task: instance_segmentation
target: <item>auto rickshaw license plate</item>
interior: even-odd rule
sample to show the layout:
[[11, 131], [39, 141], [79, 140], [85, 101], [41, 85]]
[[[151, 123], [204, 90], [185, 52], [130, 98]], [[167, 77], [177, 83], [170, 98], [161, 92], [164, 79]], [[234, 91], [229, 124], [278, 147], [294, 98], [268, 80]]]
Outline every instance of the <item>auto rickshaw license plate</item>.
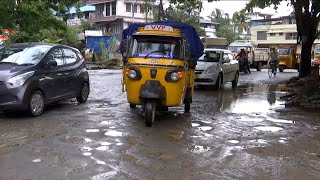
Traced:
[[158, 64], [159, 62], [159, 60], [157, 59], [148, 59], [148, 63], [154, 64]]

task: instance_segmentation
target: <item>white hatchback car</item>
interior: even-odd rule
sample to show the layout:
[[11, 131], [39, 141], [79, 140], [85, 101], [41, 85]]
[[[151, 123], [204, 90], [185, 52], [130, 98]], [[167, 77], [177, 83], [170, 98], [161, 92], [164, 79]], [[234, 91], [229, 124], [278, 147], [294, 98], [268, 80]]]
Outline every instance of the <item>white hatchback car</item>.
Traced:
[[197, 64], [195, 71], [195, 86], [213, 86], [216, 90], [220, 89], [223, 83], [228, 82], [232, 82], [232, 86], [233, 88], [237, 87], [239, 76], [239, 65], [237, 60], [235, 60], [230, 50], [222, 49], [205, 49], [203, 55], [198, 59]]

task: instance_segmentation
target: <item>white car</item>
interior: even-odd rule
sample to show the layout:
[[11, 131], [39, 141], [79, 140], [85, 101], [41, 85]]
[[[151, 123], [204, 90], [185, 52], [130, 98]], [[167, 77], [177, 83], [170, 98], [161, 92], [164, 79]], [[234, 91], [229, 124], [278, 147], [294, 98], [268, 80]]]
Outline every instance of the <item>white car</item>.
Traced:
[[205, 49], [203, 55], [198, 59], [197, 64], [195, 71], [195, 86], [213, 86], [216, 90], [220, 89], [223, 83], [228, 82], [232, 82], [232, 86], [233, 88], [237, 87], [239, 76], [239, 65], [237, 60], [235, 60], [230, 50], [222, 49]]

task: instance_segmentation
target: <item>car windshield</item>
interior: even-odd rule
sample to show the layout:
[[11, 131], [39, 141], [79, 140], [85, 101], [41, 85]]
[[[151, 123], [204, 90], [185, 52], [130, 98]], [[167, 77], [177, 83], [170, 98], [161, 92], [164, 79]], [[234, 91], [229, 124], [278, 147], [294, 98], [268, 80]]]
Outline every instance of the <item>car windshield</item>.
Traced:
[[232, 53], [241, 52], [239, 51], [243, 48], [246, 48], [244, 47], [230, 46], [229, 45], [228, 50], [231, 51]]
[[279, 49], [279, 55], [290, 55], [291, 53], [290, 54], [290, 49]]
[[209, 51], [205, 52], [198, 60], [198, 61], [209, 62], [219, 62], [220, 58], [220, 52], [214, 51], [207, 52]]
[[131, 50], [129, 57], [138, 57], [149, 58], [147, 57], [155, 58], [159, 58], [178, 59], [183, 59], [183, 54], [182, 47], [181, 38], [176, 37], [158, 36], [157, 37], [153, 36], [134, 36], [134, 37]]
[[42, 45], [37, 45], [39, 46], [27, 47], [6, 47], [0, 50], [0, 63], [13, 63], [19, 65], [34, 65], [38, 63], [45, 54], [51, 47], [52, 46]]

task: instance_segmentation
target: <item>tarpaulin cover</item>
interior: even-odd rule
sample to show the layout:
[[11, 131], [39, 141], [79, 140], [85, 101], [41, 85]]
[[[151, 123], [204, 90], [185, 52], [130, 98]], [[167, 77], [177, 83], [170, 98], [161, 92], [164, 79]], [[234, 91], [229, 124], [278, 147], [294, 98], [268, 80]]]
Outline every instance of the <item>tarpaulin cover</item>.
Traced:
[[90, 36], [86, 38], [86, 46], [91, 49], [96, 53], [100, 53], [101, 51], [101, 43], [104, 43], [105, 44], [105, 48], [109, 47], [110, 43], [110, 39], [111, 40], [115, 37], [111, 36]]
[[127, 38], [133, 34], [137, 31], [139, 27], [143, 27], [147, 25], [163, 25], [170, 26], [174, 28], [179, 29], [189, 45], [189, 47], [190, 53], [193, 58], [197, 59], [202, 56], [204, 49], [203, 43], [202, 42], [198, 34], [194, 28], [194, 27], [184, 23], [169, 21], [156, 21], [158, 22], [146, 23], [133, 23], [127, 28], [123, 30], [122, 37], [122, 41], [120, 46], [120, 50], [122, 54], [126, 51], [122, 43], [124, 42], [123, 40]]

